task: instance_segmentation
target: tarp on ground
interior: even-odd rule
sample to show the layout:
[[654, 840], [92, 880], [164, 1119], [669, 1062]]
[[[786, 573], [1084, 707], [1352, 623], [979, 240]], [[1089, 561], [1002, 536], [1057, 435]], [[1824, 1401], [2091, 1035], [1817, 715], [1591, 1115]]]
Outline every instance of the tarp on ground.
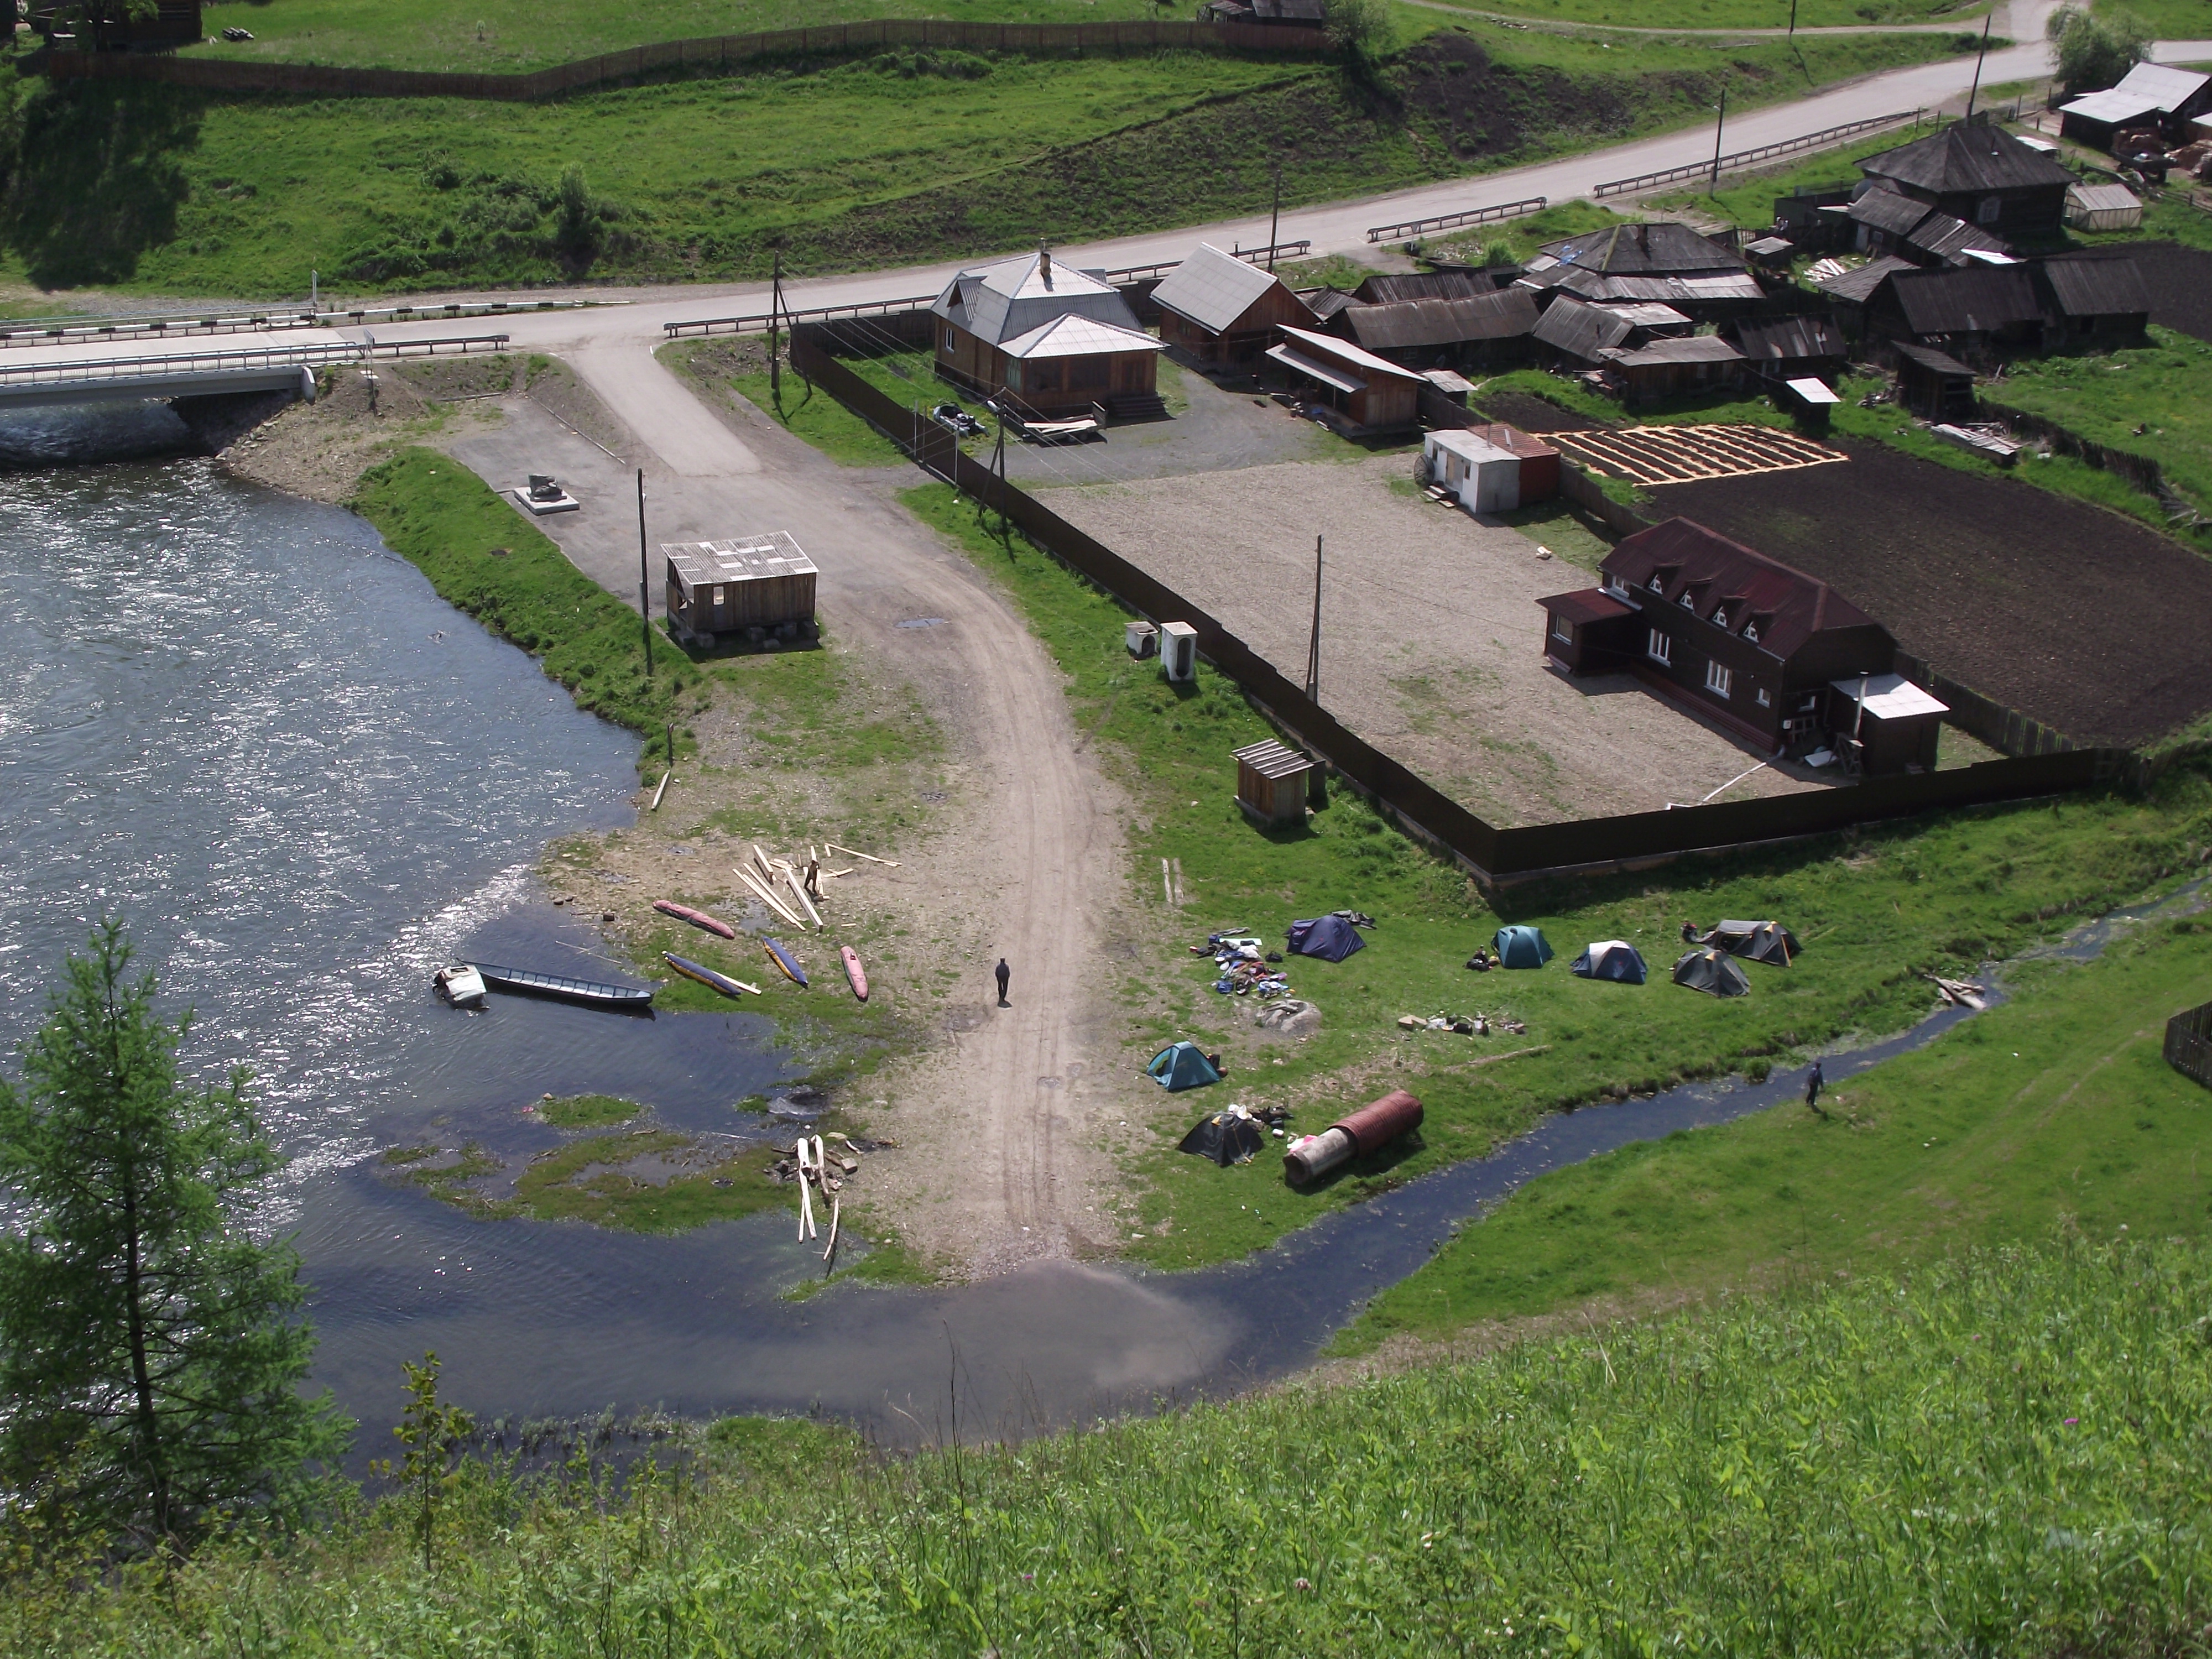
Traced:
[[1649, 968], [1638, 951], [1627, 942], [1616, 939], [1590, 943], [1571, 965], [1571, 971], [1577, 976], [1640, 985], [1647, 981]]
[[1501, 964], [1507, 969], [1538, 969], [1549, 961], [1554, 953], [1539, 929], [1525, 925], [1509, 925], [1498, 930], [1493, 940], [1493, 949]]
[[1749, 994], [1750, 984], [1741, 968], [1727, 954], [1713, 947], [1688, 951], [1676, 963], [1672, 975], [1674, 983], [1720, 997], [1734, 997]]
[[1338, 963], [1364, 947], [1364, 940], [1348, 920], [1332, 915], [1310, 920], [1293, 921], [1288, 931], [1289, 951]]
[[1796, 937], [1784, 926], [1771, 920], [1757, 921], [1723, 920], [1717, 925], [1710, 942], [1739, 958], [1787, 966], [1802, 949]]
[[1208, 1158], [1222, 1167], [1249, 1161], [1264, 1145], [1265, 1134], [1260, 1123], [1234, 1107], [1202, 1118], [1179, 1143], [1179, 1152]]
[[1171, 1093], [1208, 1085], [1221, 1081], [1220, 1074], [1204, 1053], [1193, 1042], [1182, 1040], [1160, 1051], [1147, 1066], [1148, 1074]]

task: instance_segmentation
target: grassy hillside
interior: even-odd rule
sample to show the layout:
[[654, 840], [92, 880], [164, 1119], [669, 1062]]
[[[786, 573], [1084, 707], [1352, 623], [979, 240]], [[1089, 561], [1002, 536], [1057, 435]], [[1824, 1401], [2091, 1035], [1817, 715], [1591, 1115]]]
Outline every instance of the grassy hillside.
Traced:
[[1727, 50], [1683, 40], [1639, 45], [1636, 71], [1593, 42], [1473, 27], [1436, 33], [1374, 70], [1187, 53], [1039, 60], [946, 52], [782, 63], [747, 75], [647, 86], [538, 105], [200, 95], [155, 86], [40, 88], [24, 96], [20, 152], [0, 220], [0, 276], [50, 288], [106, 284], [152, 292], [270, 296], [304, 293], [312, 268], [331, 292], [627, 278], [677, 280], [765, 275], [776, 242], [796, 272], [883, 265], [1184, 223], [1265, 206], [1280, 161], [1286, 201], [1328, 199], [1451, 177], [1696, 120], [1724, 84], [1735, 108], [1802, 94], [1811, 85], [1953, 51], [1949, 36], [1882, 35], [1826, 40], [1793, 53], [1775, 43]]
[[1259, 1655], [2060, 1653], [2085, 1656], [2194, 1652], [2212, 1607], [2211, 1459], [2212, 1382], [2200, 1313], [2212, 1295], [2212, 1257], [2190, 1245], [2059, 1245], [1962, 1257], [1895, 1281], [1875, 1278], [1774, 1303], [1743, 1302], [1661, 1324], [1599, 1329], [1334, 1391], [1297, 1391], [1020, 1446], [885, 1462], [823, 1426], [732, 1420], [696, 1439], [686, 1470], [613, 1483], [581, 1444], [560, 1481], [523, 1483], [478, 1467], [448, 1491], [427, 1572], [405, 1509], [392, 1503], [286, 1544], [211, 1549], [173, 1571], [67, 1580], [21, 1574], [0, 1603], [0, 1649], [25, 1655]]
[[[1563, 23], [1639, 28], [1786, 29], [1793, 18], [1790, 0], [1668, 0], [1658, 6], [1646, 0], [1486, 0], [1479, 6], [1468, 0], [1472, 9], [1507, 13]], [[1897, 26], [1960, 23], [1978, 19], [1988, 8], [1978, 0], [1799, 0], [1794, 13], [1798, 27]]]

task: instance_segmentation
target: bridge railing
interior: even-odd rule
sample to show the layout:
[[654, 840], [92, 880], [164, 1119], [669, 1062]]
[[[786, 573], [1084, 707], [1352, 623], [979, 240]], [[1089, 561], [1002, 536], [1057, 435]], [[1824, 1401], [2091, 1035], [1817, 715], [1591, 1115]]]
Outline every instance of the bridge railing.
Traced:
[[1764, 161], [1837, 144], [1859, 136], [1911, 122], [1917, 125], [1925, 112], [1917, 109], [1848, 123], [1796, 137], [1720, 156], [1717, 161], [1702, 161], [1596, 185], [1590, 194], [1597, 198], [1634, 192], [1757, 165]]
[[1547, 198], [1539, 196], [1512, 202], [1369, 228], [1365, 237], [1370, 243], [1406, 240], [1433, 231], [1492, 222], [1538, 212], [1548, 206]]
[[509, 336], [497, 334], [369, 343], [346, 340], [173, 354], [0, 365], [0, 389], [28, 385], [64, 384], [89, 380], [142, 379], [203, 373], [315, 367], [362, 361], [505, 349]]

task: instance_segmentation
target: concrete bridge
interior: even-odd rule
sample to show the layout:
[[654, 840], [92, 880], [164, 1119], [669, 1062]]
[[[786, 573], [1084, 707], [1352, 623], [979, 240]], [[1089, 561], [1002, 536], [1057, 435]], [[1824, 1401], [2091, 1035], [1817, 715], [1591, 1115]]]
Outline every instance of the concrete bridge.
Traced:
[[509, 336], [502, 334], [422, 338], [386, 343], [342, 340], [163, 355], [0, 365], [0, 410], [288, 391], [313, 402], [318, 370], [384, 358], [417, 357], [505, 350]]

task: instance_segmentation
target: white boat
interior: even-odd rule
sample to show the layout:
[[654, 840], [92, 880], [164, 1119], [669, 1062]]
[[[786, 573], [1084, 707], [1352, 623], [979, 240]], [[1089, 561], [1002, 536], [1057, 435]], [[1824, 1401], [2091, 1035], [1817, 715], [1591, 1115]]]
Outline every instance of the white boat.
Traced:
[[435, 983], [439, 990], [453, 1006], [463, 1008], [480, 1007], [486, 999], [487, 988], [483, 975], [473, 964], [458, 963], [441, 968], [435, 975]]

